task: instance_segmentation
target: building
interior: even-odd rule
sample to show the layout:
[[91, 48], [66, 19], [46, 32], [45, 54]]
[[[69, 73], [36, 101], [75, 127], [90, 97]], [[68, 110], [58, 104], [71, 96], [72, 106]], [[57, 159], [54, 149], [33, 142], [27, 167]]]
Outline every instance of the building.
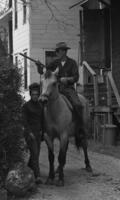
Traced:
[[[83, 71], [83, 77], [84, 93], [90, 101], [91, 105], [93, 106], [94, 122], [94, 136], [100, 136], [104, 140], [107, 134], [107, 141], [113, 140], [111, 139], [115, 137], [115, 130], [118, 129], [117, 140], [120, 140], [120, 136], [119, 132], [120, 128], [120, 81], [119, 64], [120, 44], [119, 46], [120, 40], [120, 30], [119, 26], [120, 24], [119, 20], [120, 16], [120, 3], [118, 0], [114, 1], [108, 0], [90, 0], [82, 5], [83, 9], [80, 13], [80, 32], [81, 38], [80, 36], [81, 52], [81, 60], [84, 64]], [[116, 126], [112, 125], [115, 124]]]
[[55, 57], [54, 48], [56, 43], [61, 41], [65, 41], [71, 48], [68, 53], [72, 57], [78, 62], [79, 52], [79, 8], [77, 7], [71, 10], [69, 7], [77, 2], [77, 0], [71, 0], [67, 1], [61, 0], [62, 1], [56, 0], [52, 1], [36, 0], [9, 0], [8, 10], [0, 16], [0, 30], [4, 29], [7, 33], [8, 53], [13, 56], [13, 60], [16, 65], [22, 69], [23, 77], [23, 89], [25, 96], [28, 94], [28, 88], [29, 84], [33, 82], [40, 82], [40, 77], [37, 71], [35, 64], [27, 59], [19, 55], [20, 52], [37, 60], [39, 59], [43, 64], [48, 64]]

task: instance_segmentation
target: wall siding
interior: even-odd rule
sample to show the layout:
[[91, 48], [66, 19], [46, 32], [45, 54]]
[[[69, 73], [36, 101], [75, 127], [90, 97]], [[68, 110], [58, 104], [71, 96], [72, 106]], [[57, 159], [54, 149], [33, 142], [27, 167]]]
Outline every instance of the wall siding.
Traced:
[[[68, 44], [71, 48], [72, 49], [68, 51], [68, 56], [72, 57], [78, 61], [78, 52], [79, 36], [76, 36], [80, 33], [79, 26], [79, 10], [80, 9], [76, 8], [69, 10], [69, 6], [70, 6], [77, 2], [78, 1], [72, 0], [66, 1], [60, 0], [62, 1], [56, 0], [50, 0], [51, 5], [56, 18], [58, 19], [59, 23], [55, 20], [56, 19], [51, 20], [51, 14], [49, 10], [45, 4], [44, 5], [44, 1], [34, 0], [34, 2], [32, 2], [30, 14], [30, 27], [31, 43], [30, 54], [33, 58], [38, 59], [43, 63], [45, 64], [45, 51], [48, 50], [52, 50], [55, 46], [57, 42], [64, 41], [68, 43]], [[40, 82], [40, 76], [37, 71], [37, 68], [33, 62], [31, 62], [30, 65], [30, 77], [31, 83], [36, 82]]]
[[62, 41], [66, 41], [70, 47], [71, 46], [74, 49], [78, 48], [78, 44], [79, 38], [77, 35], [79, 34], [79, 13], [78, 8], [75, 8], [70, 10], [69, 7], [70, 6], [77, 2], [74, 0], [65, 1], [61, 0], [62, 1], [56, 0], [50, 0], [50, 6], [51, 6], [55, 16], [55, 18], [51, 19], [51, 13], [47, 6], [43, 3], [40, 4], [38, 0], [36, 0], [37, 4], [35, 6], [35, 1], [32, 6], [31, 13], [31, 22], [32, 48], [38, 48], [42, 49], [49, 48], [54, 48], [56, 43]]

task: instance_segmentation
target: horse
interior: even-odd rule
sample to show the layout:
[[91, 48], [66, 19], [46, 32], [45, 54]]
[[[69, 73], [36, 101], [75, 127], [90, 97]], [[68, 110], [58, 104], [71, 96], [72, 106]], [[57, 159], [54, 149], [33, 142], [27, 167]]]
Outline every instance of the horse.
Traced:
[[[91, 172], [92, 170], [88, 156], [87, 147], [87, 143], [86, 136], [83, 140], [77, 135], [75, 127], [75, 123], [73, 119], [72, 113], [72, 109], [70, 104], [63, 95], [59, 92], [57, 73], [58, 75], [58, 70], [57, 68], [54, 72], [48, 70], [48, 71], [44, 72], [42, 83], [42, 91], [41, 93], [40, 100], [44, 102], [44, 123], [45, 128], [44, 139], [47, 145], [48, 149], [49, 170], [49, 174], [47, 179], [46, 184], [54, 184], [55, 173], [54, 164], [54, 139], [56, 138], [59, 140], [60, 144], [58, 159], [59, 164], [57, 170], [58, 175], [58, 179], [56, 183], [57, 186], [64, 186], [64, 167], [66, 163], [66, 155], [68, 147], [69, 141], [70, 136], [74, 136], [76, 142], [75, 144], [78, 149], [82, 146], [85, 158], [85, 160], [86, 170]], [[83, 110], [84, 128], [87, 129], [89, 117], [88, 107], [88, 103], [85, 97], [81, 95], [79, 97], [81, 102], [83, 106]]]

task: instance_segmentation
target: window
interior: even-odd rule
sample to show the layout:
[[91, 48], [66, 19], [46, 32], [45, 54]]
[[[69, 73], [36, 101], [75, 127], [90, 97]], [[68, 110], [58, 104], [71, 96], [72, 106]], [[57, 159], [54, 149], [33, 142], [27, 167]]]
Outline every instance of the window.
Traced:
[[[24, 89], [27, 89], [28, 87], [28, 75], [27, 62], [27, 58], [24, 57]], [[27, 56], [27, 52], [24, 52], [24, 55]]]
[[50, 63], [56, 59], [56, 55], [55, 51], [45, 51], [45, 62], [46, 66], [50, 64]]
[[23, 24], [27, 23], [26, 22], [26, 13], [27, 9], [26, 4], [26, 0], [24, 0], [23, 5]]
[[17, 29], [18, 25], [18, 15], [17, 4], [17, 0], [14, 0], [14, 4], [15, 16], [14, 15], [15, 19], [15, 29]]

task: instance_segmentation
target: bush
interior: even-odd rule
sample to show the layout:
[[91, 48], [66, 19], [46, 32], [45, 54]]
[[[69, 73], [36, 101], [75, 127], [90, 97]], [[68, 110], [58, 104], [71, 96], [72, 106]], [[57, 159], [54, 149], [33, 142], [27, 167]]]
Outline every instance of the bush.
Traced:
[[21, 79], [21, 75], [20, 70], [11, 63], [9, 59], [4, 58], [0, 64], [0, 163], [1, 169], [0, 173], [5, 175], [8, 169], [15, 163], [22, 160], [22, 153], [20, 145], [21, 141], [22, 136], [23, 137], [22, 133], [22, 129], [21, 122], [22, 124], [21, 117], [21, 107], [23, 103], [23, 99], [21, 95], [20, 96]]

